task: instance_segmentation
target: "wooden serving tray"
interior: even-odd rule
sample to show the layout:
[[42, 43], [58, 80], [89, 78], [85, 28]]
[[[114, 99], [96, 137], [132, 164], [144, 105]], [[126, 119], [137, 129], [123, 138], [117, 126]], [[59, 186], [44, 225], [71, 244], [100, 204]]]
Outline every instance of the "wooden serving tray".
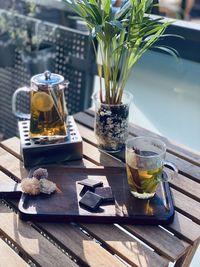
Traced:
[[[19, 215], [21, 219], [26, 220], [38, 221], [57, 222], [71, 222], [94, 223], [116, 223], [139, 224], [148, 224], [152, 225], [159, 224], [167, 224], [172, 222], [174, 214], [174, 208], [169, 186], [169, 183], [160, 183], [155, 196], [149, 200], [142, 200], [134, 198], [129, 191], [125, 169], [120, 167], [96, 168], [91, 168], [60, 166], [44, 166], [47, 168], [49, 175], [49, 179], [55, 182], [61, 191], [61, 193], [56, 192], [50, 195], [42, 194], [36, 196], [32, 196], [22, 193], [19, 203]], [[79, 194], [83, 187], [76, 182], [87, 178], [103, 181], [103, 186], [111, 186], [114, 196], [115, 202], [100, 206], [100, 209], [96, 212], [91, 212], [79, 206], [80, 195]], [[15, 195], [17, 195], [16, 188], [18, 187], [14, 185], [15, 191]], [[32, 176], [33, 169], [31, 170], [29, 175]], [[4, 191], [4, 196], [6, 195]]]

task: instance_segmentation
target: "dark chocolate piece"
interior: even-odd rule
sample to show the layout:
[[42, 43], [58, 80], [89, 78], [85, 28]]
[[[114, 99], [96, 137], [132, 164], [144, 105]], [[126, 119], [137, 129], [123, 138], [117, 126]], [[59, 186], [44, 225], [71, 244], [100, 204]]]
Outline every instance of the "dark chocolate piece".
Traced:
[[103, 186], [103, 182], [90, 179], [85, 179], [81, 181], [77, 181], [79, 182], [77, 183], [88, 187], [94, 189], [94, 188], [99, 186]]
[[94, 189], [90, 188], [91, 187], [84, 186], [80, 192], [80, 194], [79, 194], [81, 197], [85, 195], [84, 194], [88, 191], [90, 191], [94, 192]]
[[102, 197], [103, 202], [109, 202], [114, 201], [114, 199], [111, 187], [97, 187], [94, 192], [101, 197]]
[[85, 208], [92, 211], [97, 211], [102, 201], [102, 198], [98, 195], [92, 192], [88, 191], [87, 191], [79, 202], [80, 205]]

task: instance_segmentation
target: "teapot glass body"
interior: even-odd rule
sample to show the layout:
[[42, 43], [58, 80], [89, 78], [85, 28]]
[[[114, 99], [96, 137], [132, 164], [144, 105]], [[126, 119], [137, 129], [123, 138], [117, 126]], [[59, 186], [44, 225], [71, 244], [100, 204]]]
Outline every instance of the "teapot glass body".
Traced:
[[[67, 115], [67, 110], [64, 93], [64, 89], [68, 87], [68, 82], [64, 82], [63, 76], [51, 73], [47, 70], [44, 74], [40, 74], [36, 75], [31, 78], [31, 87], [23, 87], [16, 90], [13, 96], [13, 102], [12, 104], [13, 112], [18, 118], [25, 119], [29, 119], [30, 121], [29, 138], [54, 137], [62, 137], [67, 136], [67, 127], [66, 123]], [[23, 91], [30, 92], [30, 114], [25, 114], [20, 112], [16, 110], [16, 99], [18, 94]]]

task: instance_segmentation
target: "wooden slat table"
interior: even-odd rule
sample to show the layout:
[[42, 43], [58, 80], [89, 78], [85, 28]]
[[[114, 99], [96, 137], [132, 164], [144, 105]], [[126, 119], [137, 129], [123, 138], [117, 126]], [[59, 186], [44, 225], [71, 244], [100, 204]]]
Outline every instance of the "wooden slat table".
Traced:
[[[178, 178], [170, 182], [171, 190], [174, 198], [175, 210], [175, 217], [173, 223], [165, 227], [155, 226], [145, 226], [106, 224], [42, 223], [23, 222], [18, 218], [17, 200], [11, 199], [2, 200], [0, 204], [0, 251], [1, 257], [0, 266], [27, 266], [32, 264], [34, 266], [98, 266], [134, 266], [151, 267], [168, 266], [169, 262], [176, 262], [174, 266], [189, 266], [200, 240], [200, 154], [190, 151], [171, 142], [165, 138], [156, 135], [135, 125], [131, 125], [130, 130], [130, 136], [144, 135], [155, 136], [164, 140], [167, 145], [167, 159], [174, 162], [179, 167], [179, 174]], [[93, 130], [94, 116], [92, 109], [85, 112], [79, 113], [74, 116], [83, 139], [83, 149], [84, 157], [83, 161], [70, 162], [69, 165], [100, 166], [124, 166], [123, 157], [122, 153], [117, 158], [101, 152], [97, 149], [97, 145]], [[20, 152], [20, 143], [18, 138], [14, 137], [1, 142], [0, 153], [0, 182], [10, 182], [11, 180], [19, 181], [26, 176], [28, 171], [24, 168]]]

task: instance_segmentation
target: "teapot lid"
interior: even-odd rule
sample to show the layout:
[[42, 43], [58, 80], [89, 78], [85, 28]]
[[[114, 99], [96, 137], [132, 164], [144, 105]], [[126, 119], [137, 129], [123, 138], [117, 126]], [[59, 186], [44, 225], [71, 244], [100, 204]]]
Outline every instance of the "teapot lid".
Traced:
[[36, 75], [31, 78], [31, 82], [37, 85], [47, 85], [51, 86], [58, 85], [63, 82], [64, 82], [64, 78], [63, 76], [58, 74], [52, 73], [48, 70], [43, 73], [39, 74]]

